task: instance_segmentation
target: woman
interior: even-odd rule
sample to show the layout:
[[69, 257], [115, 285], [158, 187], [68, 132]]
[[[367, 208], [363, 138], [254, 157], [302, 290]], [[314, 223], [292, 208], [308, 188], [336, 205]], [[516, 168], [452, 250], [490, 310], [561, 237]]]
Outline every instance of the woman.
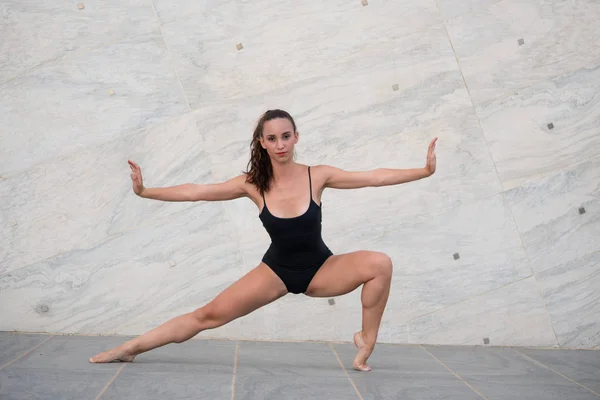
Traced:
[[436, 168], [435, 145], [437, 137], [430, 143], [425, 167], [416, 169], [381, 169], [359, 172], [349, 172], [326, 165], [310, 167], [294, 162], [294, 148], [299, 138], [293, 118], [284, 110], [269, 110], [258, 121], [251, 144], [251, 156], [246, 173], [220, 184], [186, 184], [163, 188], [144, 188], [140, 166], [129, 160], [134, 193], [144, 198], [168, 201], [219, 201], [247, 197], [255, 203], [259, 210], [259, 216], [272, 241], [260, 264], [217, 296], [208, 304], [192, 312], [176, 317], [148, 332], [111, 350], [98, 354], [89, 360], [95, 363], [118, 361], [130, 362], [139, 354], [170, 343], [181, 343], [193, 337], [203, 330], [216, 328], [245, 315], [280, 298], [289, 292], [315, 297], [331, 297], [347, 294], [362, 284], [362, 330], [354, 334], [354, 342], [358, 350], [352, 366], [357, 370], [370, 371], [367, 360], [374, 348], [383, 312], [388, 298], [392, 274], [392, 262], [388, 256], [378, 252], [362, 251], [333, 255], [321, 238], [321, 218], [320, 199], [325, 188], [345, 189], [392, 185], [418, 180], [432, 175]]

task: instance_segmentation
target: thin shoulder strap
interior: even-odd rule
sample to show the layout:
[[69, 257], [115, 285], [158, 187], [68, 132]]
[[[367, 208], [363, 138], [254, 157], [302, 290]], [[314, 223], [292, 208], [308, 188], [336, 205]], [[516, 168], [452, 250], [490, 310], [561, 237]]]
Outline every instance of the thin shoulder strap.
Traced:
[[309, 191], [311, 199], [312, 199], [312, 184], [310, 170], [310, 166], [308, 166], [309, 183]]
[[266, 206], [266, 200], [264, 195], [264, 191], [262, 189], [261, 192], [263, 200], [263, 205]]

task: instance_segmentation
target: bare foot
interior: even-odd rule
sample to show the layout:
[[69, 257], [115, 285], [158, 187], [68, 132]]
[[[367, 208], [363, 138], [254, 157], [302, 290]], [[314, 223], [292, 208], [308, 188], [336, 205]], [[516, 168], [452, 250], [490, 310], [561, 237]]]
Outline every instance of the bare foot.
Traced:
[[358, 351], [353, 363], [353, 369], [360, 371], [371, 371], [371, 367], [366, 363], [367, 358], [368, 358], [371, 352], [366, 346], [363, 339], [361, 331], [354, 333], [354, 342], [358, 350]]
[[123, 345], [115, 348], [105, 352], [100, 353], [89, 359], [89, 363], [99, 363], [122, 362], [132, 362], [136, 355], [132, 355], [125, 350]]

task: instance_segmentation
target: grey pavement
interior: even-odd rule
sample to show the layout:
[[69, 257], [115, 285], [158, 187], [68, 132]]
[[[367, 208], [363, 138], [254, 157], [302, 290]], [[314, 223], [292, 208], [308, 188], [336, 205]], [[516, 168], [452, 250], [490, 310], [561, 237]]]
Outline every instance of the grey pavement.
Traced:
[[180, 344], [171, 344], [138, 356], [133, 363], [89, 364], [89, 357], [123, 342], [126, 337], [52, 335], [0, 332], [0, 400], [49, 399], [55, 400], [170, 399], [406, 399], [510, 399], [579, 400], [600, 398], [600, 351], [495, 347], [409, 345], [378, 344], [370, 360], [373, 370], [369, 372], [354, 371], [351, 364], [356, 350], [352, 344], [310, 342], [304, 343], [233, 341], [196, 339]]

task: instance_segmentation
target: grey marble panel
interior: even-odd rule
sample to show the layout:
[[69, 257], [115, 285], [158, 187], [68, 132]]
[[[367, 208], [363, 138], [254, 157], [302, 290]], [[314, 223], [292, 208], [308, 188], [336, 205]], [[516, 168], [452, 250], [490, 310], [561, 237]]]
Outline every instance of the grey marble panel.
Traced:
[[233, 374], [236, 355], [236, 341], [204, 340], [194, 339], [181, 343], [173, 343], [139, 355], [135, 359], [133, 363], [129, 365], [125, 375], [132, 373], [159, 373], [182, 374]]
[[0, 332], [0, 367], [16, 359], [37, 346], [46, 340], [50, 339], [50, 337], [46, 335], [25, 334], [21, 334], [10, 332]]
[[509, 189], [531, 181], [535, 181], [545, 175], [553, 174], [587, 159], [600, 155], [600, 135], [598, 135], [598, 126], [600, 122], [600, 99], [597, 94], [600, 90], [600, 65], [590, 68], [585, 68], [533, 86], [506, 97], [479, 105], [477, 111], [499, 175], [505, 189]]
[[0, 329], [10, 329], [83, 333], [111, 333], [140, 334], [169, 319], [203, 305], [235, 280], [241, 265], [241, 259], [234, 240], [235, 230], [227, 220], [221, 204], [209, 203], [179, 213], [167, 219], [163, 219], [133, 231], [111, 237], [89, 249], [74, 250], [51, 259], [24, 267], [0, 277], [0, 304], [12, 304], [11, 308], [4, 309]]
[[[473, 101], [478, 103], [512, 93], [543, 80], [587, 66], [597, 65], [600, 60], [600, 45], [596, 38], [600, 33], [600, 28], [597, 21], [600, 16], [600, 4], [595, 1], [585, 0], [573, 2], [566, 2], [559, 0], [504, 0], [496, 3], [483, 10], [447, 21], [448, 31]], [[518, 44], [519, 39], [523, 39], [523, 45]]]
[[[240, 3], [221, 2], [208, 5], [188, 2], [175, 8], [162, 1], [157, 5], [161, 19], [165, 23], [162, 28], [166, 41], [173, 53], [174, 61], [191, 107], [197, 109], [218, 101], [266, 94], [276, 90], [289, 91], [295, 85], [308, 85], [325, 77], [335, 76], [352, 71], [362, 73], [401, 64], [408, 51], [423, 52], [422, 46], [411, 44], [421, 36], [430, 36], [429, 29], [439, 30], [439, 17], [434, 2], [404, 1], [386, 1], [363, 7], [360, 2], [337, 1], [330, 2], [299, 2], [286, 1], [275, 4], [267, 1]], [[411, 53], [412, 64], [418, 63], [418, 54]], [[241, 43], [243, 49], [236, 48]], [[419, 75], [416, 69], [413, 74]]]
[[211, 400], [232, 398], [232, 378], [233, 374], [208, 372], [209, 373], [196, 373], [138, 372], [133, 372], [128, 365], [108, 388], [101, 398], [103, 400], [119, 400], [123, 399], [136, 400], [172, 399], [177, 400], [194, 399]]
[[[236, 380], [235, 398], [247, 399], [262, 398], [330, 398], [353, 399], [357, 396], [350, 382], [338, 362], [334, 352], [326, 343], [278, 343], [240, 342], [239, 357]], [[301, 325], [307, 325], [303, 319], [297, 319], [303, 321]]]
[[89, 363], [89, 358], [101, 352], [117, 346], [131, 338], [119, 337], [101, 337], [62, 335], [58, 335], [53, 338], [35, 350], [11, 365], [9, 368], [35, 370], [54, 370], [90, 373], [98, 373], [105, 372], [115, 374], [120, 367], [119, 363], [113, 363], [95, 364]]
[[27, 169], [38, 163], [74, 152], [93, 144], [99, 144], [127, 133], [159, 123], [189, 110], [171, 63], [160, 30], [157, 26], [153, 31], [126, 39], [64, 60], [60, 63], [42, 68], [0, 85], [0, 118], [3, 122], [0, 132], [0, 172], [4, 175], [10, 172]]
[[43, 369], [9, 369], [0, 371], [0, 395], [3, 400], [21, 400], [25, 399], [46, 400], [78, 400], [90, 398], [94, 399], [99, 395], [115, 374], [115, 372], [104, 371], [100, 372], [89, 372]]
[[363, 399], [435, 399], [439, 398], [474, 399], [482, 399], [479, 395], [457, 378], [419, 346], [398, 346], [381, 344], [377, 345], [369, 360], [369, 365], [374, 369], [369, 373], [358, 372], [352, 369], [352, 363], [356, 353], [355, 345], [341, 345], [335, 344], [335, 349], [348, 371], [351, 378], [356, 385]]
[[600, 351], [576, 350], [547, 350], [522, 348], [516, 350], [522, 353], [559, 373], [568, 377], [596, 392], [600, 393]]
[[410, 341], [414, 343], [477, 345], [484, 345], [484, 339], [488, 337], [490, 345], [541, 346], [553, 346], [557, 345], [550, 318], [545, 307], [534, 278], [529, 278], [472, 298], [466, 301], [416, 319], [410, 322]]
[[236, 378], [235, 399], [248, 400], [310, 399], [323, 398], [345, 400], [355, 400], [359, 398], [347, 377], [336, 378], [315, 376], [311, 377], [302, 377], [286, 376], [282, 377], [264, 376], [248, 376], [240, 374]]
[[158, 21], [150, 1], [140, 0], [84, 2], [85, 8], [80, 10], [77, 2], [50, 2], [5, 0], [1, 6], [2, 22], [0, 26], [0, 35], [3, 39], [0, 43], [0, 53], [4, 55], [0, 61], [0, 83], [46, 63], [52, 63], [66, 56], [96, 48], [130, 37], [140, 35], [156, 29]]
[[294, 377], [321, 377], [340, 378], [345, 377], [344, 371], [340, 366], [334, 352], [327, 343], [277, 343], [255, 342], [240, 342], [237, 375], [255, 376]]
[[145, 187], [173, 186], [185, 183], [213, 183], [208, 155], [203, 144], [204, 140], [198, 132], [192, 117], [188, 114], [145, 130], [124, 136], [100, 145], [87, 147], [63, 157], [53, 159], [24, 172], [8, 176], [0, 186], [0, 219], [8, 231], [0, 240], [0, 272], [7, 272], [76, 249], [87, 249], [113, 235], [141, 227], [200, 204], [196, 203], [165, 202], [139, 198], [133, 191], [127, 159], [131, 159], [140, 165]]
[[485, 349], [476, 347], [464, 348], [441, 346], [437, 347], [427, 346], [427, 350], [439, 359], [451, 369], [484, 395], [486, 399], [494, 400], [518, 398], [523, 399], [546, 399], [550, 400], [567, 399], [577, 399], [586, 400], [597, 399], [596, 395], [572, 382], [524, 358], [513, 350], [509, 348], [503, 348]]

